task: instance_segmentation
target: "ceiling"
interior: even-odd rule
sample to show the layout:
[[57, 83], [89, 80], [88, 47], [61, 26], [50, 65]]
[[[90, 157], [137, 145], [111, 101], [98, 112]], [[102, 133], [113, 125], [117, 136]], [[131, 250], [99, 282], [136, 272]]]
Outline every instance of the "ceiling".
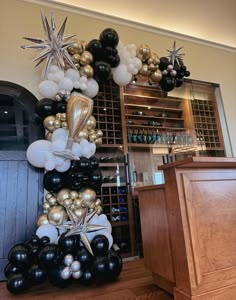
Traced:
[[104, 16], [112, 16], [121, 19], [147, 25], [158, 29], [162, 29], [202, 40], [231, 48], [232, 50], [236, 50], [236, 0], [230, 0], [181, 0], [176, 1], [172, 0], [148, 0], [144, 1], [138, 0], [121, 0], [117, 1], [105, 0], [60, 0], [54, 1], [44, 0], [43, 3], [47, 2], [56, 4], [61, 3], [67, 6], [71, 6], [80, 8], [89, 12], [95, 12]]

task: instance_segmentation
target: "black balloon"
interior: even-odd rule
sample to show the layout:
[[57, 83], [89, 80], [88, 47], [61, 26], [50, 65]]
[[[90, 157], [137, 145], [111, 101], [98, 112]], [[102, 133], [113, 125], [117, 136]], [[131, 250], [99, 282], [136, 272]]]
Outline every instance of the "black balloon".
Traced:
[[4, 274], [7, 279], [10, 275], [18, 273], [22, 273], [22, 269], [21, 268], [11, 264], [12, 263], [8, 263], [5, 267], [4, 270]]
[[179, 87], [183, 84], [184, 80], [182, 77], [176, 77], [175, 80], [175, 87]]
[[74, 163], [76, 166], [78, 171], [86, 173], [90, 171], [90, 160], [88, 158], [84, 157], [80, 157], [80, 160], [74, 161]]
[[74, 254], [77, 250], [78, 249], [80, 244], [80, 240], [78, 236], [76, 235], [74, 235], [66, 237], [63, 235], [59, 238], [58, 245], [61, 251], [65, 254]]
[[118, 66], [120, 62], [120, 58], [119, 55], [115, 55], [113, 56], [111, 55], [107, 57], [106, 62], [110, 64], [111, 68], [114, 68]]
[[78, 190], [82, 188], [83, 181], [84, 175], [82, 172], [76, 172], [72, 170], [73, 171], [68, 171], [70, 172], [66, 175], [65, 182], [65, 187], [74, 190]]
[[92, 268], [87, 268], [85, 269], [84, 269], [81, 277], [80, 278], [80, 283], [84, 285], [88, 285], [92, 284], [95, 280], [94, 272]]
[[104, 281], [106, 278], [107, 277], [108, 263], [107, 257], [99, 256], [94, 258], [94, 262], [93, 266], [95, 275], [97, 280], [100, 281]]
[[51, 283], [52, 284], [57, 287], [63, 288], [67, 287], [70, 282], [70, 279], [63, 279], [61, 275], [63, 270], [66, 267], [63, 265], [59, 265], [61, 266], [58, 266], [51, 268], [48, 274], [49, 276], [49, 280]]
[[92, 53], [94, 60], [95, 61], [97, 61], [101, 59], [102, 57], [102, 53], [103, 51], [101, 42], [97, 39], [94, 39], [90, 41], [87, 45], [86, 49], [90, 52]]
[[57, 113], [66, 113], [67, 103], [67, 101], [63, 100], [56, 102], [56, 109]]
[[44, 188], [48, 191], [51, 192], [59, 192], [64, 186], [64, 173], [56, 171], [57, 170], [51, 170], [53, 171], [48, 171], [48, 172], [44, 174], [43, 183]]
[[111, 68], [109, 64], [103, 61], [99, 61], [95, 63], [94, 70], [94, 78], [99, 82], [104, 82], [110, 79], [111, 75]]
[[168, 58], [166, 57], [161, 57], [160, 59], [159, 68], [161, 71], [166, 70], [164, 69], [168, 69], [167, 68], [170, 63]]
[[8, 279], [7, 283], [7, 287], [8, 291], [14, 294], [18, 294], [23, 292], [27, 289], [29, 288], [29, 283], [26, 276], [25, 275], [21, 273], [16, 273], [18, 274], [12, 274]]
[[107, 254], [108, 253], [109, 245], [109, 241], [106, 236], [102, 235], [96, 235], [92, 240], [90, 244], [92, 249], [95, 256], [103, 256]]
[[43, 246], [49, 243], [50, 242], [50, 238], [47, 236], [42, 236], [44, 237], [40, 238], [39, 242], [40, 246]]
[[94, 170], [97, 169], [98, 169], [99, 165], [99, 161], [96, 157], [92, 156], [89, 160], [90, 160], [90, 168]]
[[56, 244], [46, 244], [40, 251], [38, 257], [38, 262], [40, 267], [49, 269], [60, 264], [61, 263], [62, 255], [62, 254]]
[[40, 284], [44, 282], [46, 280], [47, 276], [46, 271], [38, 266], [39, 265], [34, 265], [32, 266], [31, 266], [28, 272], [28, 276], [31, 283], [34, 284]]
[[186, 77], [189, 77], [190, 75], [190, 73], [187, 69], [184, 73], [185, 78]]
[[49, 98], [45, 98], [40, 100], [39, 100], [36, 105], [36, 113], [43, 119], [50, 115], [56, 115], [57, 111], [57, 103], [51, 99]]
[[113, 29], [111, 28], [106, 28], [108, 29], [104, 29], [100, 34], [99, 39], [101, 42], [103, 46], [110, 46], [115, 48], [118, 45], [119, 39], [118, 33]]
[[109, 280], [113, 280], [117, 278], [120, 273], [122, 269], [123, 264], [122, 259], [118, 254], [111, 252], [108, 256], [107, 276], [108, 281]]
[[175, 78], [167, 76], [165, 76], [165, 78], [164, 76], [160, 82], [160, 85], [162, 90], [168, 92], [174, 89], [175, 85]]
[[98, 169], [94, 170], [93, 170], [90, 175], [90, 182], [93, 188], [94, 187], [96, 189], [100, 188], [103, 182], [102, 172]]
[[11, 264], [20, 267], [24, 267], [28, 265], [29, 263], [29, 251], [27, 245], [26, 245], [22, 243], [21, 244], [17, 244], [11, 248], [8, 254], [8, 259]]
[[93, 262], [93, 256], [83, 247], [79, 249], [76, 254], [76, 258], [81, 264], [81, 266], [83, 270], [89, 266], [91, 266]]

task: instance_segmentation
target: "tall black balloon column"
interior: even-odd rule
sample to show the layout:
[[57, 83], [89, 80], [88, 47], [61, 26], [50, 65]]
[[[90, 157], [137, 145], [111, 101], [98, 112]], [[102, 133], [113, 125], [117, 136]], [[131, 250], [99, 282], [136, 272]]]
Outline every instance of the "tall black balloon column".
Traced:
[[[102, 175], [99, 165], [99, 160], [93, 155], [95, 144], [89, 141], [84, 137], [79, 137], [81, 130], [92, 130], [96, 137], [95, 123], [94, 118], [86, 105], [92, 101], [86, 97], [77, 93], [75, 96], [68, 96], [56, 102], [50, 99], [41, 99], [37, 105], [37, 112], [47, 130], [47, 140], [37, 141], [30, 145], [27, 151], [27, 157], [30, 163], [38, 167], [45, 167], [45, 172], [43, 180], [43, 186], [46, 191], [43, 206], [44, 212], [38, 217], [37, 224], [38, 228], [35, 235], [25, 242], [14, 245], [8, 253], [8, 263], [5, 269], [5, 275], [7, 279], [7, 289], [14, 294], [22, 293], [34, 285], [41, 284], [47, 280], [53, 285], [60, 287], [65, 287], [74, 282], [85, 285], [115, 280], [119, 275], [122, 269], [122, 260], [118, 253], [112, 250], [112, 244], [111, 225], [104, 214], [102, 214], [101, 200], [97, 198], [102, 184]], [[67, 125], [56, 129], [56, 120], [60, 116]], [[80, 139], [80, 143], [73, 142], [76, 138]], [[69, 161], [69, 166], [64, 162]], [[97, 138], [101, 138], [101, 133]], [[81, 148], [77, 149], [81, 143]], [[93, 150], [88, 153], [88, 149]], [[84, 100], [85, 104], [81, 105]]]

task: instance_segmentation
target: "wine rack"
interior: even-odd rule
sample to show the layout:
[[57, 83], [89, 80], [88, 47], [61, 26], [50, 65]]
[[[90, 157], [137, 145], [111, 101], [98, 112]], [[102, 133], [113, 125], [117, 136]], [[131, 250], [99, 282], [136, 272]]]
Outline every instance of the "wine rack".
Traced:
[[97, 121], [97, 128], [102, 130], [103, 134], [103, 144], [111, 145], [119, 145], [123, 144], [121, 125], [121, 117], [120, 98], [119, 87], [112, 82], [107, 83], [99, 86], [99, 91], [97, 95], [94, 99], [94, 107], [93, 114]]

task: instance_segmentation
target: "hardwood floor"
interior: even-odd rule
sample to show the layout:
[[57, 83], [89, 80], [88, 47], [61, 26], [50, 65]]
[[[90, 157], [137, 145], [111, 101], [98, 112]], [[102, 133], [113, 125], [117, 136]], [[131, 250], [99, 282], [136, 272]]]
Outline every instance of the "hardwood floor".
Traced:
[[39, 286], [35, 286], [23, 294], [15, 296], [7, 291], [5, 282], [0, 283], [0, 300], [17, 300], [21, 299], [28, 300], [47, 300], [51, 299], [60, 300], [78, 300], [82, 299], [105, 300], [134, 300], [132, 299], [141, 300], [174, 300], [172, 296], [160, 289], [152, 283], [151, 273], [144, 268], [143, 260], [134, 260], [130, 261], [124, 262], [123, 269], [118, 280], [112, 283], [96, 286], [91, 286], [87, 287], [77, 286], [74, 284], [64, 289], [60, 289], [48, 284], [44, 284]]

